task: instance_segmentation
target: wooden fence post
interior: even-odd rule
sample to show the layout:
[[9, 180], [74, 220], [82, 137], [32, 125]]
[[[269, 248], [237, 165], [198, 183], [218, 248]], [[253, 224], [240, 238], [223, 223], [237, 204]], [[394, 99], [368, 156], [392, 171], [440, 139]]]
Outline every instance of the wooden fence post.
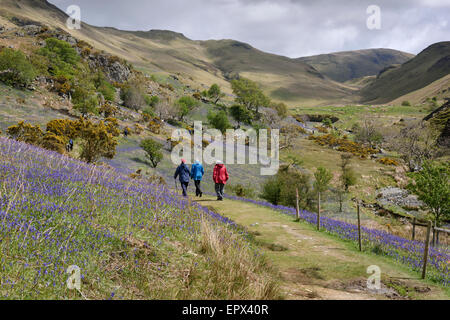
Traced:
[[362, 247], [361, 230], [360, 213], [360, 204], [358, 199], [357, 201], [357, 211], [358, 229], [358, 237], [359, 247], [359, 251], [362, 251]]
[[426, 272], [428, 257], [429, 248], [430, 236], [432, 226], [432, 222], [430, 221], [428, 222], [426, 238], [425, 242], [424, 255], [423, 262], [422, 279], [425, 279], [426, 275]]
[[414, 216], [413, 221], [412, 236], [412, 241], [416, 240], [415, 239], [415, 233], [416, 223], [416, 219]]
[[321, 209], [320, 204], [321, 199], [320, 192], [318, 194], [318, 202], [317, 219], [317, 230], [320, 231], [320, 213]]
[[434, 225], [432, 227], [432, 246], [435, 247], [436, 243], [436, 222], [434, 222]]
[[296, 188], [296, 220], [300, 221], [298, 220], [300, 220], [299, 207], [299, 195], [298, 188]]

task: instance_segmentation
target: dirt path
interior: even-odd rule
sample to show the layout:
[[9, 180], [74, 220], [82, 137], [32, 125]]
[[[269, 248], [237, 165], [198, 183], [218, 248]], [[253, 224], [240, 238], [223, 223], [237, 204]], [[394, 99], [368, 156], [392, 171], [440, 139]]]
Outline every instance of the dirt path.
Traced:
[[[356, 244], [342, 241], [330, 235], [317, 231], [307, 223], [295, 222], [293, 218], [268, 208], [263, 207], [244, 202], [227, 200], [223, 202], [217, 202], [210, 196], [197, 201], [201, 205], [206, 206], [242, 225], [254, 236], [256, 241], [278, 270], [280, 274], [280, 285], [285, 298], [290, 300], [303, 299], [361, 300], [378, 299], [450, 299], [449, 292], [433, 284], [418, 279], [418, 274], [411, 272], [404, 267], [387, 258], [368, 253], [361, 253], [356, 250]], [[368, 290], [367, 285], [367, 268], [373, 265], [379, 266], [382, 274], [382, 284], [380, 290]]]

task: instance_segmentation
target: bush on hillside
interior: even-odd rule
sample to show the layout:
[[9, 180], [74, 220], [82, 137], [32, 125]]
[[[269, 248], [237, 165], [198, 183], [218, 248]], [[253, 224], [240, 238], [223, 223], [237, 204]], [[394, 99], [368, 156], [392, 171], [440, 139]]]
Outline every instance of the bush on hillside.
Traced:
[[36, 75], [36, 73], [33, 66], [27, 58], [22, 52], [7, 48], [5, 48], [0, 51], [0, 81], [8, 85], [13, 86], [27, 86], [32, 82]]
[[163, 158], [163, 153], [161, 152], [162, 146], [162, 144], [151, 139], [146, 139], [142, 141], [140, 145], [142, 149], [146, 152], [146, 156], [150, 161], [153, 168], [156, 168]]
[[225, 131], [231, 127], [228, 117], [225, 111], [219, 111], [218, 113], [214, 113], [210, 110], [207, 117], [210, 125], [214, 128], [219, 130], [223, 133], [225, 133]]
[[126, 85], [121, 88], [120, 97], [122, 100], [125, 107], [135, 110], [140, 110], [146, 103], [144, 97], [144, 91], [141, 84], [136, 82], [132, 82]]
[[310, 176], [295, 170], [280, 170], [277, 175], [267, 180], [263, 187], [263, 191], [260, 197], [275, 205], [281, 205], [294, 207], [296, 204], [296, 188], [299, 192], [299, 205], [301, 209], [311, 209], [314, 199], [314, 193], [312, 188]]
[[39, 126], [34, 126], [23, 121], [22, 121], [15, 125], [11, 126], [7, 129], [7, 133], [9, 137], [18, 141], [24, 142], [30, 144], [39, 145], [44, 135], [44, 133]]
[[178, 116], [181, 121], [183, 120], [185, 116], [186, 116], [197, 107], [200, 105], [198, 101], [194, 98], [189, 96], [184, 96], [177, 100], [176, 105], [178, 112]]
[[80, 61], [80, 58], [77, 52], [70, 44], [65, 41], [59, 40], [55, 38], [48, 38], [44, 47], [40, 49], [39, 53], [43, 56], [48, 58], [49, 66], [49, 73], [55, 76], [64, 76], [70, 79], [77, 73], [76, 67]]
[[411, 106], [411, 103], [408, 101], [403, 101], [401, 105], [404, 106]]
[[250, 198], [250, 199], [255, 197], [255, 190], [249, 185], [245, 186], [241, 184], [238, 184], [234, 185], [230, 185], [229, 188], [236, 196], [246, 198]]

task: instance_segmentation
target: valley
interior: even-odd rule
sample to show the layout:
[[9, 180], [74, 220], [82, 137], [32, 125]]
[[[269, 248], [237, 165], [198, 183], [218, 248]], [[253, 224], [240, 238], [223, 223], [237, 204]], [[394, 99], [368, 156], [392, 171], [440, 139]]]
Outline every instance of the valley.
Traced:
[[[191, 40], [179, 32], [166, 30], [128, 31], [82, 23], [80, 31], [66, 27], [67, 14], [45, 0], [0, 0], [0, 240], [1, 267], [7, 276], [0, 280], [0, 299], [232, 299], [395, 300], [449, 299], [449, 235], [445, 230], [450, 229], [450, 138], [450, 41], [437, 42], [415, 55], [397, 50], [381, 48], [329, 53], [307, 57], [291, 58], [265, 52], [237, 40]], [[225, 202], [215, 201], [214, 164], [204, 164], [203, 198], [194, 197], [194, 181], [190, 182], [188, 198], [181, 197], [180, 183], [174, 179], [173, 151], [178, 145], [189, 144], [196, 120], [221, 135], [228, 129], [279, 131], [279, 150], [280, 168], [275, 176], [260, 175], [261, 164], [226, 164], [230, 178], [225, 188]], [[426, 227], [413, 228], [412, 221], [424, 224], [431, 220], [433, 232], [427, 278], [420, 279]], [[67, 267], [75, 264], [83, 269], [83, 290], [71, 291], [64, 287]], [[382, 288], [374, 291], [366, 288], [367, 266], [376, 265], [383, 269]], [[359, 253], [354, 229], [361, 218], [365, 249]], [[170, 139], [178, 128], [189, 132], [187, 141]], [[325, 228], [318, 232], [314, 226], [315, 215], [319, 212]], [[213, 137], [201, 141], [203, 152], [214, 145]], [[297, 222], [292, 215], [297, 205], [302, 214]], [[251, 139], [245, 140], [244, 153], [250, 153]]]

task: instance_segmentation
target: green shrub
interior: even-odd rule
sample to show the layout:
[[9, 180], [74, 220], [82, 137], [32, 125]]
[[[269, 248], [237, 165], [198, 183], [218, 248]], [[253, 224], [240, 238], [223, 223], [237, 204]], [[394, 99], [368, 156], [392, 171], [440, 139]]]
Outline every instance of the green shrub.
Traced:
[[255, 191], [250, 185], [246, 186], [245, 186], [241, 184], [238, 184], [234, 185], [230, 185], [229, 187], [232, 192], [237, 196], [239, 197], [250, 198], [254, 198], [255, 196]]
[[144, 99], [147, 105], [152, 107], [156, 106], [156, 104], [160, 102], [160, 100], [158, 96], [150, 96], [146, 95], [145, 94]]
[[50, 74], [57, 76], [63, 75], [68, 78], [72, 78], [77, 72], [76, 68], [80, 60], [76, 50], [72, 48], [70, 44], [64, 41], [59, 40], [55, 38], [48, 38], [44, 47], [40, 49], [39, 53], [44, 56], [47, 57], [50, 63], [49, 70]]
[[214, 113], [210, 110], [207, 117], [210, 124], [212, 126], [216, 129], [220, 130], [223, 134], [227, 129], [231, 128], [231, 126], [227, 115], [225, 111], [219, 111], [218, 113]]
[[136, 110], [140, 110], [145, 104], [146, 102], [144, 98], [144, 92], [141, 84], [137, 82], [135, 84], [134, 82], [126, 85], [122, 87], [121, 91], [120, 96], [123, 101], [123, 105], [128, 108]]
[[114, 87], [111, 83], [110, 84], [102, 71], [98, 71], [94, 77], [93, 78], [93, 82], [95, 87], [98, 92], [100, 92], [107, 101], [114, 101], [115, 99], [116, 91]]
[[181, 121], [187, 114], [200, 105], [198, 101], [194, 98], [189, 96], [184, 96], [177, 100], [176, 105], [178, 109], [178, 114]]
[[310, 176], [295, 170], [280, 170], [277, 175], [267, 180], [263, 187], [263, 191], [260, 197], [275, 205], [281, 205], [295, 207], [296, 205], [296, 188], [299, 192], [299, 205], [301, 209], [311, 209], [314, 200], [314, 194], [312, 189]]
[[158, 164], [163, 158], [163, 153], [161, 152], [162, 146], [162, 144], [151, 139], [146, 139], [141, 142], [141, 148], [146, 152], [146, 156], [151, 162], [153, 168], [156, 168]]
[[0, 80], [8, 85], [15, 86], [25, 86], [31, 83], [35, 77], [36, 73], [33, 66], [27, 58], [22, 52], [7, 48], [3, 48], [0, 53]]
[[238, 122], [238, 126], [242, 125], [240, 124], [242, 123], [247, 124], [251, 124], [252, 118], [251, 112], [245, 107], [241, 105], [237, 104], [234, 104], [230, 109], [230, 113], [236, 122]]
[[404, 106], [411, 106], [411, 103], [408, 101], [403, 101], [401, 105]]

